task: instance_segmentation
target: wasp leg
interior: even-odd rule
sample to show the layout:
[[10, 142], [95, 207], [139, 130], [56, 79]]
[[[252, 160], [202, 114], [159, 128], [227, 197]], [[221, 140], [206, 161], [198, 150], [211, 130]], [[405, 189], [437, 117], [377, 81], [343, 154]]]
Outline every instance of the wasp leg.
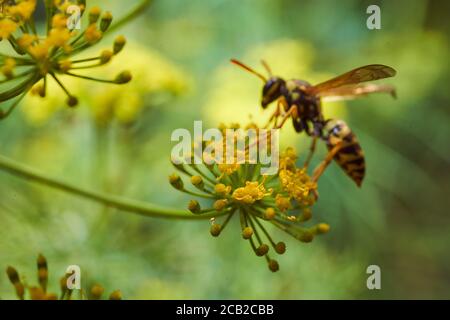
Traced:
[[295, 116], [297, 113], [297, 107], [296, 105], [292, 105], [289, 109], [283, 116], [280, 124], [274, 127], [275, 128], [277, 129], [282, 128], [282, 127], [285, 123], [291, 116]]
[[335, 156], [340, 150], [342, 148], [343, 144], [344, 143], [340, 142], [334, 146], [328, 153], [325, 158], [321, 163], [314, 171], [312, 179], [316, 183], [320, 177], [326, 169], [331, 162]]
[[269, 126], [270, 127], [271, 122], [275, 120], [275, 123], [280, 114], [280, 104], [278, 101], [277, 107], [274, 113], [273, 113], [264, 127], [266, 130]]
[[317, 138], [317, 136], [314, 136], [310, 147], [308, 156], [304, 163], [304, 168], [307, 168], [309, 166], [310, 162], [311, 161], [316, 148]]
[[274, 128], [278, 127], [277, 126], [277, 122], [280, 115], [283, 116], [284, 116], [286, 107], [287, 106], [286, 101], [282, 98], [280, 98], [277, 102], [277, 107], [275, 111], [271, 116], [267, 123], [264, 127], [265, 129], [269, 127], [272, 121], [274, 122]]

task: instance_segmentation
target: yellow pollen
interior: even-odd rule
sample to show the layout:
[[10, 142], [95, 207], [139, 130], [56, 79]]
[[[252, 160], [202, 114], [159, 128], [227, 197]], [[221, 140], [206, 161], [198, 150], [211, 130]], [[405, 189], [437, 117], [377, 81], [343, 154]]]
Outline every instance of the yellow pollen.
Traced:
[[31, 16], [35, 10], [36, 4], [36, 0], [25, 0], [15, 5], [9, 6], [6, 9], [7, 14], [25, 21], [29, 20]]
[[67, 18], [62, 14], [57, 14], [53, 16], [52, 21], [52, 28], [61, 29], [65, 29], [67, 26]]
[[291, 206], [290, 199], [286, 197], [284, 197], [279, 194], [278, 194], [275, 199], [276, 206], [277, 206], [280, 211], [287, 211]]
[[0, 22], [0, 39], [5, 39], [9, 38], [12, 33], [15, 32], [18, 27], [18, 25], [13, 21], [9, 19], [1, 19]]
[[17, 40], [18, 43], [21, 48], [26, 49], [29, 47], [33, 44], [33, 42], [37, 40], [37, 37], [34, 35], [29, 34], [25, 34]]
[[48, 38], [46, 39], [46, 43], [50, 46], [63, 47], [68, 42], [71, 37], [71, 32], [67, 29], [60, 29], [54, 28], [50, 30], [50, 32]]
[[85, 35], [84, 34], [85, 39], [88, 43], [92, 44], [100, 40], [102, 36], [102, 35], [101, 31], [98, 30], [95, 24], [91, 24], [90, 26], [86, 28]]
[[41, 61], [45, 60], [47, 58], [48, 54], [49, 47], [47, 43], [40, 43], [29, 47], [28, 50], [31, 56], [36, 59], [36, 60]]
[[13, 72], [16, 65], [16, 61], [15, 60], [11, 58], [7, 58], [4, 62], [4, 64], [1, 68], [0, 70], [6, 78], [10, 79], [14, 76]]
[[271, 194], [272, 190], [266, 191], [265, 187], [264, 187], [263, 183], [260, 184], [256, 181], [253, 182], [247, 181], [245, 187], [238, 188], [233, 192], [232, 197], [237, 202], [245, 204], [252, 204], [257, 201], [262, 199], [266, 196]]

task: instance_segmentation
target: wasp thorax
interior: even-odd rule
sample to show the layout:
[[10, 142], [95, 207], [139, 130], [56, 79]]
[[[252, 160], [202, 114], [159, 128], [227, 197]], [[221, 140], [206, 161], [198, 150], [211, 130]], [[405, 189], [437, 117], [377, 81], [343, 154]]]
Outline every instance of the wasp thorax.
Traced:
[[269, 104], [277, 99], [281, 96], [281, 88], [285, 85], [285, 81], [283, 79], [276, 77], [271, 77], [266, 83], [263, 88], [262, 97], [262, 107], [265, 108]]

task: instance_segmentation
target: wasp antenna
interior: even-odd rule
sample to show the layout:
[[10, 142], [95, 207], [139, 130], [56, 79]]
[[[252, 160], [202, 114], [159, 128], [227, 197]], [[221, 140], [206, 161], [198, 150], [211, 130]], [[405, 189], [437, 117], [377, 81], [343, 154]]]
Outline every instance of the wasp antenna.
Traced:
[[261, 63], [263, 66], [267, 71], [270, 77], [271, 75], [272, 77], [272, 71], [270, 67], [265, 60], [261, 60]]
[[239, 61], [235, 59], [231, 59], [230, 61], [234, 64], [238, 66], [255, 75], [265, 82], [267, 82], [266, 76], [265, 78], [262, 74], [261, 74], [257, 72], [248, 66]]

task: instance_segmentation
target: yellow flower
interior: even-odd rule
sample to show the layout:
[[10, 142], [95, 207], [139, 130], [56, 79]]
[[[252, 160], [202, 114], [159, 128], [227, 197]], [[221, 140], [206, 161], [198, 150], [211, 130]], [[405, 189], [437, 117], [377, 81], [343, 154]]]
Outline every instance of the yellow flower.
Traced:
[[[16, 80], [12, 73], [12, 66], [4, 63], [6, 58], [15, 58], [20, 64], [22, 73], [16, 77], [24, 78], [13, 87], [0, 88], [0, 91], [7, 92], [2, 103], [7, 100], [16, 100], [8, 107], [0, 109], [0, 119], [7, 117], [31, 89], [41, 97], [47, 97], [46, 91], [49, 85], [42, 85], [54, 81], [58, 84], [60, 92], [65, 93], [65, 104], [72, 108], [78, 104], [78, 98], [72, 94], [70, 88], [60, 80], [64, 74], [79, 79], [95, 81], [100, 83], [121, 84], [128, 83], [132, 78], [130, 71], [122, 71], [112, 78], [108, 72], [107, 79], [78, 73], [79, 70], [86, 70], [105, 65], [113, 59], [123, 48], [126, 42], [124, 37], [119, 37], [108, 50], [104, 50], [100, 55], [81, 59], [73, 57], [75, 54], [79, 54], [86, 50], [101, 39], [103, 35], [110, 27], [112, 20], [112, 13], [105, 13], [100, 22], [93, 22], [83, 31], [79, 33], [70, 31], [66, 25], [70, 14], [64, 9], [73, 2], [60, 0], [44, 1], [47, 13], [45, 26], [51, 26], [50, 30], [45, 30], [46, 37], [39, 38], [37, 34], [43, 34], [42, 30], [35, 30], [41, 26], [35, 26], [31, 19], [36, 7], [36, 0], [20, 0], [6, 6], [8, 18], [1, 14], [0, 23], [0, 40], [4, 38], [10, 38], [11, 46], [18, 56], [1, 53], [2, 72], [8, 79], [0, 83], [2, 85], [10, 80]], [[136, 108], [129, 107], [123, 112], [117, 111], [119, 119], [130, 119], [132, 115], [137, 113]], [[20, 31], [21, 35], [11, 38], [12, 33]], [[81, 13], [84, 13], [84, 5], [81, 5]]]
[[55, 14], [52, 19], [52, 28], [61, 29], [66, 28], [67, 26], [67, 17], [63, 14]]
[[266, 196], [270, 195], [271, 191], [267, 192], [265, 188], [263, 183], [247, 181], [245, 187], [241, 187], [236, 189], [232, 194], [232, 198], [238, 202], [246, 204], [252, 204], [259, 200], [263, 199]]
[[38, 38], [37, 36], [29, 34], [25, 34], [21, 37], [17, 40], [17, 41], [20, 47], [21, 47], [24, 49], [28, 49]]
[[287, 148], [285, 152], [280, 156], [280, 168], [290, 170], [294, 168], [295, 168], [295, 163], [297, 159], [297, 156], [293, 148]]
[[[48, 292], [48, 286], [49, 274], [47, 260], [44, 256], [40, 254], [37, 259], [37, 263], [38, 286], [30, 286], [25, 283], [27, 282], [22, 282], [21, 278], [18, 272], [14, 267], [8, 266], [6, 270], [7, 277], [13, 286], [16, 294], [20, 300], [24, 300], [28, 297], [32, 300], [58, 300], [58, 295]], [[72, 300], [72, 296], [73, 290], [68, 288], [67, 285], [70, 274], [66, 274], [59, 280], [59, 285], [61, 292], [59, 296], [59, 300]], [[94, 300], [100, 300], [105, 290], [99, 285], [94, 285], [90, 291], [90, 298]], [[121, 294], [119, 290], [115, 290], [109, 297], [110, 300], [121, 300]], [[84, 295], [80, 299], [87, 299]]]
[[49, 48], [50, 50], [48, 43], [44, 42], [42, 42], [28, 47], [28, 51], [31, 56], [35, 59], [42, 62], [43, 61], [47, 58], [49, 53]]
[[48, 46], [61, 47], [65, 46], [71, 37], [71, 33], [68, 29], [52, 28], [49, 33], [48, 38], [47, 36], [46, 42]]
[[275, 200], [276, 205], [279, 210], [283, 212], [284, 212], [290, 209], [291, 207], [290, 199], [287, 197], [282, 196], [281, 194], [277, 194]]
[[102, 32], [98, 30], [96, 24], [91, 24], [86, 30], [84, 36], [85, 40], [90, 44], [93, 44], [97, 42], [101, 39], [102, 35]]
[[[174, 166], [181, 172], [191, 176], [191, 184], [196, 188], [195, 192], [188, 190], [179, 175], [174, 174], [169, 177], [170, 184], [177, 190], [188, 194], [210, 199], [211, 203], [209, 208], [203, 209], [198, 201], [193, 199], [188, 203], [188, 208], [192, 213], [197, 215], [217, 213], [218, 216], [224, 216], [223, 222], [216, 221], [217, 216], [211, 220], [210, 233], [213, 237], [218, 237], [223, 231], [235, 213], [239, 216], [242, 237], [249, 242], [255, 254], [260, 257], [265, 257], [269, 270], [276, 272], [279, 268], [278, 262], [270, 258], [269, 243], [276, 254], [284, 254], [286, 250], [286, 244], [282, 242], [275, 242], [263, 224], [268, 222], [302, 242], [311, 242], [315, 236], [325, 233], [329, 230], [329, 226], [323, 223], [307, 227], [299, 225], [313, 218], [310, 207], [314, 204], [315, 194], [310, 195], [310, 190], [315, 190], [315, 185], [311, 181], [306, 170], [297, 168], [295, 162], [297, 156], [292, 148], [288, 148], [283, 154], [284, 162], [284, 168], [280, 167], [278, 173], [272, 176], [262, 176], [260, 172], [260, 165], [244, 163], [240, 165], [240, 170], [236, 170], [226, 176], [218, 169], [220, 165], [216, 164], [208, 165], [180, 164]], [[223, 131], [228, 126], [220, 126]], [[221, 183], [214, 182], [221, 179]], [[190, 173], [195, 171], [195, 175]]]
[[317, 184], [310, 179], [306, 173], [306, 169], [295, 169], [294, 171], [286, 170], [280, 170], [280, 181], [282, 185], [284, 190], [292, 197], [297, 200], [298, 203], [303, 204], [306, 202], [313, 201], [314, 197], [314, 192], [317, 188]]
[[240, 164], [234, 163], [230, 164], [222, 163], [224, 164], [219, 164], [218, 167], [219, 171], [223, 173], [225, 175], [230, 175], [238, 170], [240, 166]]
[[4, 62], [4, 64], [0, 69], [1, 73], [8, 79], [14, 78], [13, 77], [13, 71], [16, 65], [16, 61], [15, 60], [11, 58], [7, 58]]
[[0, 18], [0, 39], [5, 39], [9, 38], [11, 34], [15, 32], [19, 25], [10, 19], [6, 18], [2, 18], [1, 20]]
[[29, 20], [31, 16], [34, 12], [36, 7], [36, 0], [22, 0], [22, 1], [15, 5], [8, 5], [6, 8], [6, 13], [10, 15], [21, 20], [25, 21]]

